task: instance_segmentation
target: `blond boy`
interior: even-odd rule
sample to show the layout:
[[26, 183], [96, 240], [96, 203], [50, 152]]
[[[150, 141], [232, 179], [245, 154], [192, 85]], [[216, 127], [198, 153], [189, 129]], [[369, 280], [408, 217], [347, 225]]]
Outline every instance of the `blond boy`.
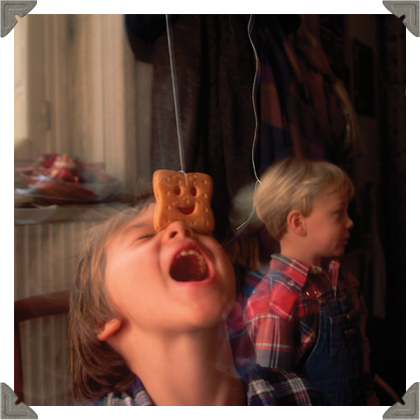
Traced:
[[348, 175], [337, 166], [324, 161], [305, 160], [288, 157], [270, 167], [263, 176], [255, 197], [256, 212], [272, 236], [279, 241], [281, 253], [272, 255], [269, 272], [253, 291], [245, 310], [245, 321], [257, 354], [257, 362], [266, 367], [279, 368], [301, 373], [326, 394], [333, 405], [352, 405], [377, 404], [369, 369], [369, 343], [365, 334], [366, 310], [357, 279], [336, 260], [344, 254], [353, 223], [347, 212], [349, 201], [354, 196], [354, 187]]

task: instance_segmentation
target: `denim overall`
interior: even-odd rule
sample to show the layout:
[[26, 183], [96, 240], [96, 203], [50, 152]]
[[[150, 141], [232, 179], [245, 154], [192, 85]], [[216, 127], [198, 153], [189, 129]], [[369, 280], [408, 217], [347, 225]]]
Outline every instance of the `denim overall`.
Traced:
[[320, 309], [320, 322], [317, 342], [302, 369], [301, 373], [305, 376], [317, 387], [327, 395], [332, 405], [365, 405], [366, 402], [362, 380], [363, 365], [363, 353], [359, 322], [359, 316], [352, 303], [350, 295], [345, 299], [336, 299], [328, 292], [318, 296], [318, 301]]

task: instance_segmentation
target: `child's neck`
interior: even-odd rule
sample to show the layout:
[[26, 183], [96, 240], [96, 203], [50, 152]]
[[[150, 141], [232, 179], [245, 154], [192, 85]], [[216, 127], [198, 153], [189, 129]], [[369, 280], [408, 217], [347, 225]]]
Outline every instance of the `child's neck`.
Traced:
[[321, 266], [321, 257], [316, 256], [313, 251], [308, 249], [301, 244], [297, 244], [286, 239], [280, 241], [281, 254], [286, 257], [294, 259], [302, 263], [307, 264], [311, 266]]
[[148, 345], [143, 347], [140, 340], [134, 361], [130, 363], [131, 368], [141, 380], [154, 404], [167, 406], [176, 405], [242, 405], [246, 404], [243, 384], [236, 371], [234, 365], [232, 353], [228, 336], [221, 324], [221, 328], [211, 329], [190, 334], [147, 337]]

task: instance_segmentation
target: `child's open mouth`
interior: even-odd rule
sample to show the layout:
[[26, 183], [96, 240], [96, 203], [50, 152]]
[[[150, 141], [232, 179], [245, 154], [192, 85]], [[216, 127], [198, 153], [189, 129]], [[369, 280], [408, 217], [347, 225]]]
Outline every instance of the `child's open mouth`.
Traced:
[[171, 266], [170, 270], [170, 274], [173, 279], [180, 282], [199, 281], [206, 279], [208, 277], [209, 273], [207, 265], [202, 255], [197, 251], [193, 249], [188, 250], [184, 249], [177, 254]]

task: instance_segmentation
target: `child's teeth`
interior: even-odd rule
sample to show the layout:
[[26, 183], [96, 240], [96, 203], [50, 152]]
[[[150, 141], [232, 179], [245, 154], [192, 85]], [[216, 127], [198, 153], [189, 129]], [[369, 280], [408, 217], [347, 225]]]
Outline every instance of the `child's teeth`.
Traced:
[[188, 255], [192, 255], [196, 256], [200, 264], [203, 265], [205, 264], [203, 257], [202, 258], [201, 254], [194, 250], [188, 250], [190, 251], [184, 250], [182, 250], [177, 256], [177, 258], [182, 257], [184, 257]]

